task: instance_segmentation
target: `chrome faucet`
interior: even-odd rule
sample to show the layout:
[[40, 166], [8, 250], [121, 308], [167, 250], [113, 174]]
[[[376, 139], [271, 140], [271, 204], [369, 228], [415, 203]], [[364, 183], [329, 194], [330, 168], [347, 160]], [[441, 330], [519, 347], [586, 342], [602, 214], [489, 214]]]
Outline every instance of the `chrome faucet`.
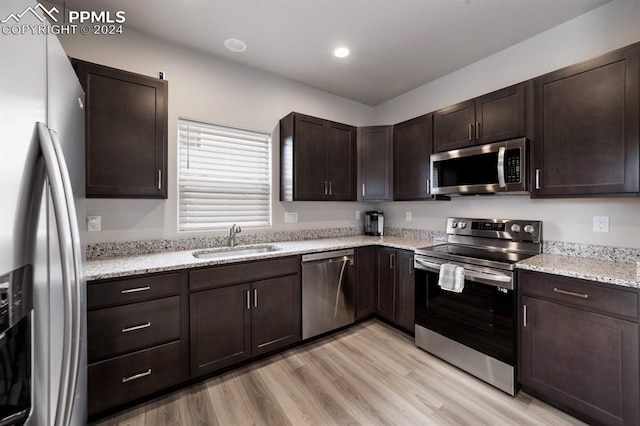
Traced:
[[229, 231], [229, 235], [228, 242], [229, 247], [234, 247], [236, 244], [236, 235], [241, 232], [241, 228], [235, 224], [233, 225], [232, 225]]

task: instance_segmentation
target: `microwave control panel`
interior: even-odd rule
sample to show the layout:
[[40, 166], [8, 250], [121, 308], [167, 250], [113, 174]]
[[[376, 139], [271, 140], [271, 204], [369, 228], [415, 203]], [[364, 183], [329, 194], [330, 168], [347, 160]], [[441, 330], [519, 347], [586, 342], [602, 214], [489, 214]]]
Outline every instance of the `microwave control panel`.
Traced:
[[521, 157], [519, 149], [511, 149], [506, 152], [505, 179], [507, 183], [521, 183]]

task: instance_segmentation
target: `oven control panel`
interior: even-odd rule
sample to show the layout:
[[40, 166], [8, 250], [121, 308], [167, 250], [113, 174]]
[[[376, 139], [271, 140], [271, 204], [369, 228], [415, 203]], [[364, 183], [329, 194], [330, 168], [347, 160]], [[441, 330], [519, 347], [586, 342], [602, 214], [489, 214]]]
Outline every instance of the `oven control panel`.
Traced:
[[537, 243], [541, 242], [542, 226], [542, 221], [502, 219], [453, 218], [448, 218], [446, 231], [448, 235], [457, 235], [496, 238], [505, 240], [533, 242]]

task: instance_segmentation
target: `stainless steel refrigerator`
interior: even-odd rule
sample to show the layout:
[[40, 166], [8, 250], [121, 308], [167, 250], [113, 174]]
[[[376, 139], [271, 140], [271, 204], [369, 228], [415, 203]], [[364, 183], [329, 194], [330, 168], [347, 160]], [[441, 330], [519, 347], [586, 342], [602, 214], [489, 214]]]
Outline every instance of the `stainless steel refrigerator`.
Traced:
[[[86, 295], [83, 267], [83, 235], [78, 220], [84, 218], [84, 94], [67, 57], [56, 37], [27, 30], [18, 35], [0, 31], [0, 424], [57, 425], [86, 425]], [[1, 25], [42, 25], [41, 21], [31, 11], [21, 14], [35, 2], [19, 0], [1, 0], [0, 21], [15, 13], [18, 18]]]

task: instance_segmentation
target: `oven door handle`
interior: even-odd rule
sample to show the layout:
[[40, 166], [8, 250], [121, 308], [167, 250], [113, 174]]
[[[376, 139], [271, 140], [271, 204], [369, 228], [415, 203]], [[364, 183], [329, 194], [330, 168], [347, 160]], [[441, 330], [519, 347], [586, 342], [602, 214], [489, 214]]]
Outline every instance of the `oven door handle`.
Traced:
[[[468, 277], [472, 281], [478, 281], [493, 286], [506, 288], [513, 291], [513, 280], [511, 276], [499, 274], [495, 274], [477, 271], [472, 269], [465, 268], [465, 266], [460, 264], [452, 263], [458, 266], [462, 266], [465, 270], [465, 277]], [[439, 273], [440, 271], [441, 264], [426, 261], [418, 258], [414, 258], [414, 268], [419, 269], [426, 270]]]

